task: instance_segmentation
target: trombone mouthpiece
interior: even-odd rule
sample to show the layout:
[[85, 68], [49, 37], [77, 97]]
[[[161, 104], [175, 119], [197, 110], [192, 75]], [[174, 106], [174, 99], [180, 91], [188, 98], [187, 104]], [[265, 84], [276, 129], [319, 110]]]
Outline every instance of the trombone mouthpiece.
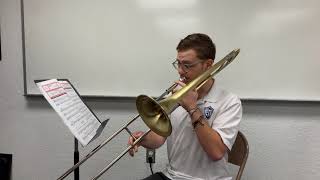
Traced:
[[186, 79], [185, 77], [180, 77], [179, 80], [180, 81], [184, 82]]

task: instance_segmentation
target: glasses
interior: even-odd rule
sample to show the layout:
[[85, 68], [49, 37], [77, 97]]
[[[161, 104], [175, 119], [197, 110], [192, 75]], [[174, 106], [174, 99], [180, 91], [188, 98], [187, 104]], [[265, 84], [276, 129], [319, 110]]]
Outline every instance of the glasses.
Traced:
[[178, 68], [182, 68], [184, 70], [188, 70], [198, 64], [204, 61], [200, 60], [195, 61], [197, 62], [189, 63], [182, 63], [180, 62], [176, 59], [172, 64], [175, 69], [178, 70]]

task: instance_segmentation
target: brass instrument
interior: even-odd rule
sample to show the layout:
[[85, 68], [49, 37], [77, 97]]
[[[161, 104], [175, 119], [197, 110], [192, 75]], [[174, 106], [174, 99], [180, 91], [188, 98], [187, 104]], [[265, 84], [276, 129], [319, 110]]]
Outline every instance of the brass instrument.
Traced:
[[[63, 174], [58, 180], [62, 180], [63, 179], [77, 168], [84, 162], [94, 154], [98, 151], [118, 134], [122, 131], [126, 130], [134, 140], [133, 145], [129, 146], [116, 158], [98, 173], [98, 175], [93, 178], [93, 180], [97, 179], [122, 157], [132, 148], [141, 141], [144, 136], [148, 134], [151, 130], [157, 134], [161, 136], [166, 137], [171, 134], [172, 128], [168, 114], [178, 107], [178, 101], [180, 101], [187, 92], [194, 89], [198, 90], [200, 88], [211, 78], [232, 62], [239, 53], [241, 49], [235, 49], [222, 59], [195, 79], [179, 90], [167, 98], [162, 99], [165, 95], [169, 94], [178, 84], [174, 84], [169, 88], [158, 98], [156, 100], [150, 97], [145, 95], [141, 95], [137, 97], [136, 104], [139, 114], [99, 145], [83, 158], [76, 164]], [[136, 120], [140, 115], [144, 122], [150, 129], [137, 139], [133, 136], [131, 132], [128, 128], [129, 125]]]
[[177, 106], [179, 100], [183, 98], [183, 95], [189, 91], [194, 89], [198, 90], [203, 85], [212, 77], [219, 72], [230, 63], [233, 61], [240, 51], [240, 49], [234, 50], [210, 68], [195, 79], [169, 97], [158, 102], [152, 98], [145, 95], [141, 95], [137, 97], [136, 103], [137, 109], [141, 117], [147, 126], [154, 132], [159, 135], [166, 137], [170, 135], [172, 130], [170, 120], [168, 116]]

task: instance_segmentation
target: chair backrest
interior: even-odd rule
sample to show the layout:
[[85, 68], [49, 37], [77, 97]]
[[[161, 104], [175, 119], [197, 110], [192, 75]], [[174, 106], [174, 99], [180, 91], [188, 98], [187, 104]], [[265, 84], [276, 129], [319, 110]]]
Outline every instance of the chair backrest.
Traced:
[[248, 157], [249, 151], [249, 147], [248, 142], [243, 133], [239, 131], [236, 138], [235, 142], [231, 150], [228, 154], [228, 162], [235, 165], [239, 166], [239, 169], [236, 178], [236, 180], [240, 180], [246, 163]]

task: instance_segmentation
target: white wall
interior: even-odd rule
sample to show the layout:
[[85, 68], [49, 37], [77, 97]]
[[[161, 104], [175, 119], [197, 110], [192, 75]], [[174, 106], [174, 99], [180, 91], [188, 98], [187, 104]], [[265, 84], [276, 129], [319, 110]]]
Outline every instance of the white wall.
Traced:
[[[0, 153], [13, 153], [13, 180], [38, 180], [55, 179], [73, 163], [73, 139], [69, 132], [52, 108], [42, 98], [24, 98], [23, 93], [23, 83], [20, 14], [19, 0], [0, 0], [0, 15], [3, 59], [0, 63]], [[320, 104], [303, 102], [259, 102], [244, 102], [244, 114], [241, 129], [248, 138], [250, 145], [250, 153], [243, 179], [260, 179], [275, 180], [282, 179], [311, 180], [320, 178], [320, 140], [319, 136], [320, 122]], [[81, 152], [82, 155], [99, 143], [135, 115], [135, 106], [133, 101], [112, 99], [108, 100], [103, 99], [87, 100], [90, 107], [102, 118], [108, 115], [112, 118], [105, 131], [98, 140]], [[127, 179], [138, 179], [151, 173], [145, 161], [144, 151], [140, 151], [137, 157], [131, 158], [126, 156], [100, 179], [122, 180]], [[105, 148], [81, 167], [81, 179], [88, 179], [101, 170], [108, 161], [116, 156], [115, 152], [122, 150], [127, 142], [127, 135], [123, 134], [111, 143], [109, 147]], [[166, 150], [163, 146], [157, 153], [154, 170], [161, 170], [166, 162]], [[139, 122], [133, 125], [133, 129], [146, 128]], [[7, 13], [11, 16], [2, 16]]]

